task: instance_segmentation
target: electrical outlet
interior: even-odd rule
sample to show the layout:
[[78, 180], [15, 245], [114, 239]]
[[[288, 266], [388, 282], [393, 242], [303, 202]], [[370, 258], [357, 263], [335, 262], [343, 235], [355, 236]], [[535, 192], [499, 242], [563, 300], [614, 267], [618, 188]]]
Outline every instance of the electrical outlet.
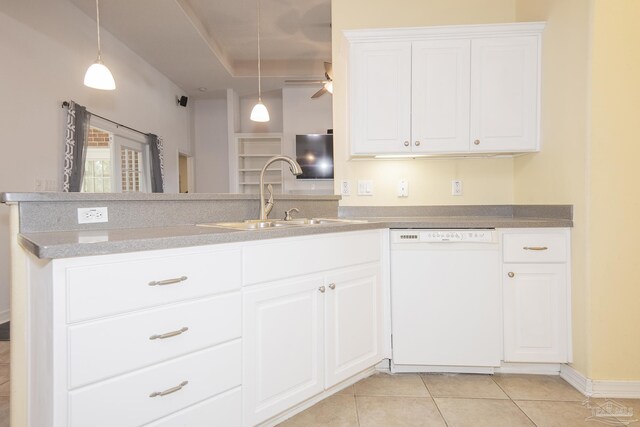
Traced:
[[93, 208], [77, 208], [78, 220], [78, 224], [95, 223], [101, 223], [108, 222], [108, 207], [97, 207]]
[[358, 180], [358, 195], [361, 196], [369, 196], [373, 195], [373, 181], [371, 180]]
[[405, 179], [400, 179], [398, 182], [397, 196], [400, 197], [408, 197], [408, 181]]
[[452, 180], [451, 183], [452, 188], [451, 191], [453, 196], [461, 196], [463, 193], [462, 184], [462, 180]]
[[345, 196], [349, 196], [350, 194], [350, 181], [348, 180], [342, 180], [341, 183], [341, 195]]

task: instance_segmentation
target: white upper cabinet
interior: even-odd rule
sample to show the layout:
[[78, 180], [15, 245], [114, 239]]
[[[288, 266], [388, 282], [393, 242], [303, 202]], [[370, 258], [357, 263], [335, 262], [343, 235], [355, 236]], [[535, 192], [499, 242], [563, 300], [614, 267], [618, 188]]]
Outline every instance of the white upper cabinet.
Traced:
[[411, 43], [385, 43], [363, 44], [354, 52], [353, 73], [359, 77], [354, 80], [357, 107], [353, 109], [353, 130], [354, 151], [361, 152], [392, 153], [403, 152], [410, 152], [411, 124], [410, 116], [411, 110]]
[[510, 151], [516, 152], [537, 151], [538, 144], [538, 38], [534, 36], [527, 37], [507, 37], [472, 40], [471, 71], [471, 135], [473, 142], [471, 146], [472, 151], [485, 152]]
[[412, 152], [456, 152], [465, 151], [469, 145], [469, 107], [470, 77], [470, 40], [434, 40], [412, 43], [412, 137]]
[[344, 31], [349, 43], [349, 129], [351, 154], [355, 156], [428, 154], [435, 155], [487, 153], [518, 153], [539, 151], [539, 107], [540, 41], [544, 23], [511, 24]]

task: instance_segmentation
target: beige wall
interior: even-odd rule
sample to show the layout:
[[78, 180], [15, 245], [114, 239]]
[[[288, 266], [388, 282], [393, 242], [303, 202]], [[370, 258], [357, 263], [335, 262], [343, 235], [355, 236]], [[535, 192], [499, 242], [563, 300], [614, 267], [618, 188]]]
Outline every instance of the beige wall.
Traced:
[[[335, 78], [333, 101], [335, 174], [335, 191], [339, 194], [340, 181], [345, 178], [351, 181], [352, 195], [343, 198], [341, 205], [398, 205], [511, 203], [513, 199], [513, 159], [469, 159], [447, 160], [423, 159], [395, 161], [385, 160], [348, 160], [347, 125], [346, 44], [341, 32], [345, 29], [495, 23], [514, 21], [515, 0], [399, 0], [395, 1], [379, 0], [332, 0], [333, 59]], [[374, 181], [374, 196], [355, 196], [357, 180], [370, 179]], [[397, 182], [401, 177], [409, 180], [409, 198], [396, 197]], [[451, 179], [463, 179], [463, 196], [451, 196]]]
[[515, 203], [570, 203], [574, 205], [573, 254], [573, 305], [574, 367], [593, 380], [640, 380], [640, 311], [636, 308], [640, 297], [640, 263], [636, 260], [640, 250], [640, 234], [636, 227], [640, 212], [640, 199], [632, 186], [640, 180], [636, 159], [640, 154], [640, 146], [637, 142], [637, 123], [640, 116], [640, 52], [636, 46], [640, 33], [636, 20], [640, 13], [640, 2], [633, 0], [548, 0], [540, 1], [516, 0], [516, 20], [546, 20], [549, 24], [544, 34], [542, 108], [543, 149], [541, 153], [516, 159], [514, 166]]
[[638, 22], [640, 15], [640, 0], [594, 0], [590, 126], [591, 150], [589, 158], [590, 182], [588, 205], [589, 215], [588, 231], [590, 248], [587, 261], [590, 266], [591, 292], [591, 377], [595, 379], [627, 379], [640, 380], [640, 311], [637, 306], [640, 299], [640, 233], [637, 225], [640, 214], [640, 193], [636, 187], [640, 182], [640, 143], [638, 138], [640, 117], [640, 28]]
[[585, 374], [589, 373], [589, 290], [587, 278], [586, 202], [587, 187], [586, 162], [588, 151], [587, 123], [588, 115], [588, 66], [590, 19], [590, 2], [583, 0], [516, 0], [516, 20], [521, 21], [546, 21], [547, 25], [543, 33], [541, 129], [542, 152], [516, 158], [514, 164], [514, 203], [557, 203], [574, 205], [574, 227], [572, 231], [573, 282], [572, 287], [574, 368]]

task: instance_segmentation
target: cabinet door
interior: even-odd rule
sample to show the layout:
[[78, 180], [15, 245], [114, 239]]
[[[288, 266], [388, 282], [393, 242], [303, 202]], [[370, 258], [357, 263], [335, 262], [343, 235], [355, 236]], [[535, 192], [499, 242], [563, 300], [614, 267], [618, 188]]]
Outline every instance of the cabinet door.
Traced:
[[307, 276], [284, 281], [272, 282], [248, 291], [243, 295], [243, 408], [245, 425], [255, 425], [323, 391], [324, 387], [323, 362], [324, 294], [319, 289], [323, 284], [323, 278]]
[[505, 264], [503, 268], [504, 324], [504, 359], [508, 362], [552, 362], [563, 363], [568, 362], [567, 280], [565, 263], [557, 264]]
[[367, 368], [371, 367], [381, 360], [381, 335], [382, 325], [379, 271], [378, 263], [350, 269], [325, 277], [327, 286], [325, 311], [326, 355], [326, 387], [328, 388]]
[[470, 40], [436, 40], [412, 43], [412, 152], [463, 152], [469, 150], [469, 102], [470, 80]]
[[538, 149], [538, 38], [534, 36], [513, 37], [478, 39], [472, 41], [471, 72], [471, 151], [503, 151], [507, 152], [524, 151], [534, 151]]
[[411, 42], [390, 42], [388, 43], [365, 43], [352, 46], [350, 78], [350, 121], [352, 154], [374, 154], [410, 152], [410, 132], [411, 120], [410, 116], [411, 100]]

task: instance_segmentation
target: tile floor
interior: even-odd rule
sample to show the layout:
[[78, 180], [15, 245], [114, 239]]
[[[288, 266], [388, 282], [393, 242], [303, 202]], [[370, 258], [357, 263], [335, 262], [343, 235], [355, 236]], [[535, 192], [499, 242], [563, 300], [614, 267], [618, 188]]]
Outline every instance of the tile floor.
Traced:
[[9, 427], [9, 369], [10, 345], [8, 341], [0, 341], [0, 427]]
[[[383, 427], [403, 426], [464, 427], [514, 427], [525, 426], [554, 427], [603, 426], [608, 425], [597, 421], [585, 421], [591, 414], [591, 410], [582, 405], [585, 397], [558, 376], [522, 375], [411, 374], [393, 375], [379, 373], [353, 385], [280, 424], [284, 427], [342, 426]], [[634, 414], [640, 414], [640, 400], [614, 399], [619, 402], [634, 409]], [[593, 400], [599, 404], [603, 400]], [[630, 424], [640, 426], [640, 422]]]

